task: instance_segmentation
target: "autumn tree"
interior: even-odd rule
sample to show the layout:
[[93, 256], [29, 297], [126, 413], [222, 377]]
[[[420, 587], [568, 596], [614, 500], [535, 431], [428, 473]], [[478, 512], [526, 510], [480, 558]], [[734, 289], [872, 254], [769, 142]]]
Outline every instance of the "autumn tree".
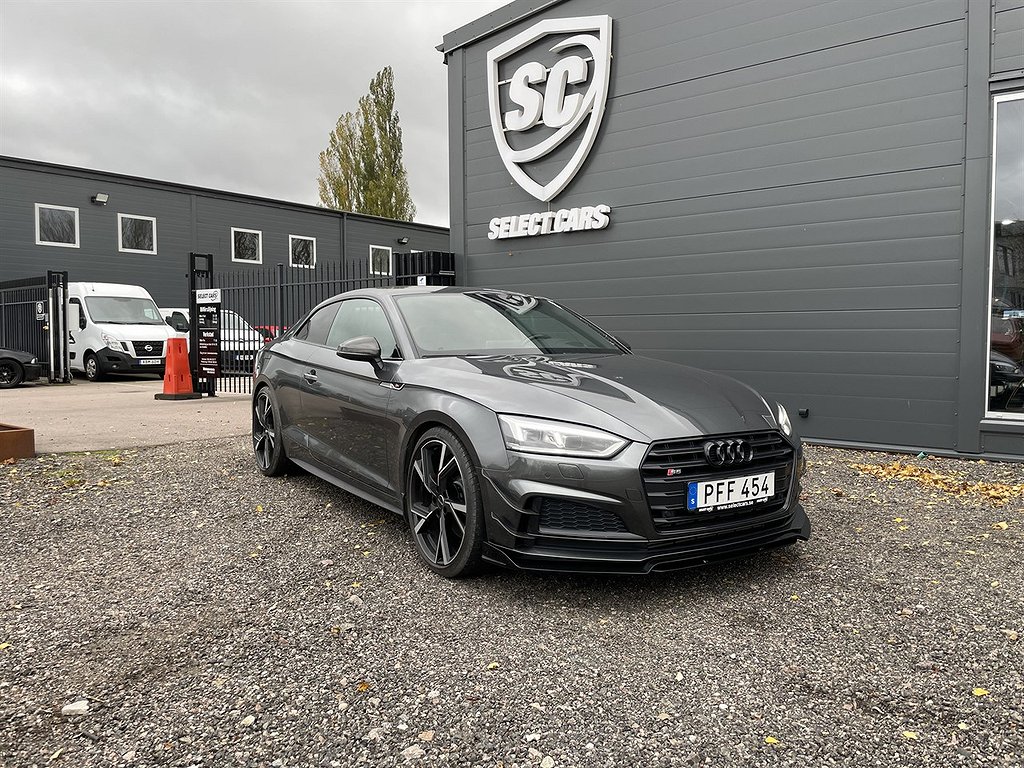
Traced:
[[369, 92], [360, 99], [356, 111], [343, 114], [330, 134], [327, 148], [319, 154], [320, 172], [318, 179], [320, 203], [325, 207], [409, 221], [415, 216], [415, 209], [409, 190], [406, 170], [403, 161], [402, 132], [398, 114], [395, 108], [394, 77], [390, 65], [379, 72], [370, 83]]

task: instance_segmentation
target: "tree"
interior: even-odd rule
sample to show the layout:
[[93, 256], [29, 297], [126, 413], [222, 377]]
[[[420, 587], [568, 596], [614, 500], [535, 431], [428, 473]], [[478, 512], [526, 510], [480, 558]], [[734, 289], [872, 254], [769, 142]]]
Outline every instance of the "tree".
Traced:
[[415, 209], [409, 190], [406, 170], [403, 161], [402, 132], [398, 114], [395, 108], [394, 78], [392, 70], [389, 65], [379, 72], [370, 83], [369, 92], [359, 99], [357, 110], [343, 114], [330, 134], [327, 148], [319, 154], [320, 170], [318, 185], [321, 206], [408, 221], [414, 218]]

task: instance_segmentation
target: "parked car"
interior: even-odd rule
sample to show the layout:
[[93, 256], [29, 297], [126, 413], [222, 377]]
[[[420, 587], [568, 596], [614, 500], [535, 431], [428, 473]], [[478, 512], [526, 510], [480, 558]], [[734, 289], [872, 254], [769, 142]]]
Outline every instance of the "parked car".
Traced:
[[[233, 373], [251, 374], [256, 353], [266, 342], [264, 335], [251, 326], [241, 315], [234, 311], [222, 309], [219, 314], [220, 330], [220, 363], [222, 372]], [[173, 328], [177, 335], [184, 335], [187, 339], [190, 328], [190, 314], [188, 308], [170, 307], [160, 310], [167, 324]]]
[[1008, 317], [1000, 313], [993, 313], [991, 320], [991, 327], [990, 348], [1006, 356], [1019, 363], [1024, 361], [1024, 319], [1017, 317]]
[[25, 382], [38, 380], [43, 372], [36, 356], [31, 353], [24, 351], [0, 348], [0, 388], [13, 388]]
[[1003, 354], [994, 350], [990, 350], [989, 365], [989, 410], [1024, 410], [1024, 370], [1020, 364]]
[[90, 380], [98, 380], [111, 373], [152, 373], [163, 376], [167, 340], [175, 335], [164, 321], [157, 306], [146, 289], [136, 285], [84, 282], [70, 282], [68, 286], [68, 312], [70, 368], [82, 373]]
[[785, 408], [730, 377], [632, 354], [627, 345], [583, 318], [548, 299], [498, 290], [415, 287], [353, 291], [330, 299], [257, 354], [252, 405], [254, 455], [259, 470], [267, 476], [282, 474], [290, 463], [406, 518], [419, 556], [428, 567], [447, 578], [470, 574], [485, 561], [525, 569], [585, 572], [650, 572], [738, 557], [810, 537], [810, 523], [799, 501], [803, 451]]

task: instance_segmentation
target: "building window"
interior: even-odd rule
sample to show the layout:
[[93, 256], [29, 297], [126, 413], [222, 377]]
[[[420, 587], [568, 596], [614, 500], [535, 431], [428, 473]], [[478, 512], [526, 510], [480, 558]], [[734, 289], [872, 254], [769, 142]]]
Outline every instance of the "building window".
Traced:
[[315, 238], [309, 237], [290, 235], [289, 240], [290, 249], [289, 262], [291, 267], [303, 268], [307, 268], [311, 269], [315, 267], [316, 259], [316, 242]]
[[262, 231], [238, 228], [231, 228], [232, 240], [232, 261], [262, 264]]
[[36, 244], [63, 247], [79, 248], [79, 208], [62, 206], [35, 203], [36, 223]]
[[122, 252], [148, 254], [157, 254], [156, 235], [156, 219], [152, 217], [118, 213], [118, 249]]
[[989, 330], [988, 389], [988, 412], [990, 416], [1024, 418], [1024, 171], [1024, 92], [995, 96], [994, 103], [991, 246], [990, 258], [991, 302]]
[[388, 247], [374, 245], [370, 245], [370, 273], [373, 275], [379, 275], [390, 276], [392, 273], [392, 249]]

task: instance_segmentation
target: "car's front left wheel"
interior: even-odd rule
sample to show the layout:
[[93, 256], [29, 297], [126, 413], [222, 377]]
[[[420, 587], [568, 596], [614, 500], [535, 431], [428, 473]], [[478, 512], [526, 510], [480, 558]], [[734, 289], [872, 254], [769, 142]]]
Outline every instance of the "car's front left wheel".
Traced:
[[432, 570], [448, 578], [457, 578], [473, 574], [481, 568], [484, 531], [482, 507], [478, 478], [468, 451], [454, 433], [443, 427], [434, 427], [423, 434], [416, 443], [409, 462], [406, 484], [406, 515], [419, 556]]

